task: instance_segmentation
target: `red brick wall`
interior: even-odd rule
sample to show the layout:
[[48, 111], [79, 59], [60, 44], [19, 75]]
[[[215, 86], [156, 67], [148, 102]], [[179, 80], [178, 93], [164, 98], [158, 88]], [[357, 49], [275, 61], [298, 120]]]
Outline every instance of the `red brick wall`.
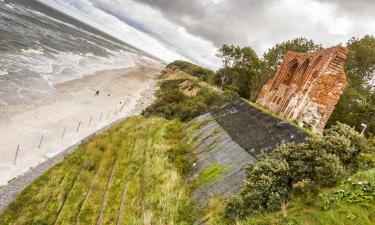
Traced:
[[319, 133], [323, 132], [324, 127], [332, 113], [341, 95], [347, 84], [346, 77], [343, 69], [343, 65], [347, 55], [347, 49], [340, 46], [330, 48], [312, 53], [303, 53], [289, 52], [284, 55], [283, 62], [274, 77], [267, 82], [263, 87], [257, 100], [257, 102], [272, 111], [292, 120], [296, 120], [300, 125], [311, 127], [311, 129]]

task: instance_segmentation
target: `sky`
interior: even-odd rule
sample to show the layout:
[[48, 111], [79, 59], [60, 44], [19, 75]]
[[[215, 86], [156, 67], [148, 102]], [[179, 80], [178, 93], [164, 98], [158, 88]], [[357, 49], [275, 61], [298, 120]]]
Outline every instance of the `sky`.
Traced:
[[172, 61], [176, 59], [182, 59], [215, 69], [220, 68], [220, 61], [215, 55], [218, 49], [224, 44], [231, 44], [252, 47], [259, 56], [276, 44], [298, 37], [305, 37], [326, 47], [345, 43], [352, 37], [361, 37], [366, 34], [375, 35], [375, 0], [39, 0], [134, 46], [152, 54], [166, 61]]

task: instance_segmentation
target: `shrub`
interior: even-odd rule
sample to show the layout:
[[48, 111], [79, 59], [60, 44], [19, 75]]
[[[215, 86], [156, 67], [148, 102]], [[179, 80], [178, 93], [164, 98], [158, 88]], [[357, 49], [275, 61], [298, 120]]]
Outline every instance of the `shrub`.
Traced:
[[167, 65], [168, 68], [177, 68], [191, 75], [199, 78], [205, 81], [209, 80], [213, 75], [214, 73], [212, 70], [198, 66], [189, 62], [180, 60], [177, 60]]
[[360, 159], [361, 161], [360, 153], [366, 149], [366, 142], [364, 137], [345, 124], [338, 123], [330, 129], [326, 131], [324, 136], [307, 139], [306, 143], [296, 144], [293, 143], [283, 144], [275, 149], [272, 153], [261, 158], [256, 164], [250, 165], [247, 169], [247, 177], [239, 195], [235, 197], [226, 205], [225, 214], [226, 218], [244, 217], [251, 214], [267, 211], [276, 211], [291, 198], [293, 193], [296, 194], [300, 193], [304, 190], [310, 191], [317, 187], [329, 187], [334, 185], [347, 174], [354, 172], [358, 167]]
[[157, 100], [141, 114], [145, 116], [159, 116], [164, 117], [168, 119], [178, 119], [182, 121], [188, 121], [202, 114], [206, 113], [219, 107], [233, 100], [236, 96], [229, 92], [224, 92], [220, 93], [214, 90], [209, 89], [205, 87], [200, 87], [201, 90], [199, 92], [196, 96], [187, 96], [179, 90], [179, 84], [184, 81], [180, 80], [165, 80], [160, 85], [160, 90], [156, 94]]

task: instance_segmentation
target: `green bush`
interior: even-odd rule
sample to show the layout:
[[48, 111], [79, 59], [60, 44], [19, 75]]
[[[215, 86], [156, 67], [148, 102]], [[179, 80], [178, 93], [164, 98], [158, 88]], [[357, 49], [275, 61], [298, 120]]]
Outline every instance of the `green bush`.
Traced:
[[198, 92], [196, 96], [187, 96], [179, 90], [179, 84], [183, 82], [183, 80], [165, 80], [160, 85], [160, 90], [156, 94], [157, 100], [141, 114], [145, 116], [157, 116], [164, 117], [168, 119], [178, 119], [182, 121], [188, 121], [200, 115], [220, 107], [225, 104], [231, 102], [236, 96], [229, 92], [218, 92], [214, 90], [204, 87], [200, 87], [201, 90]]
[[177, 60], [167, 65], [168, 68], [177, 68], [193, 76], [200, 78], [201, 80], [208, 81], [212, 77], [214, 73], [212, 70], [198, 66], [189, 62], [180, 60]]
[[344, 124], [338, 123], [330, 129], [326, 131], [324, 136], [320, 137], [308, 138], [306, 143], [296, 144], [293, 143], [283, 144], [274, 150], [271, 154], [263, 156], [256, 164], [250, 165], [247, 169], [247, 178], [239, 196], [230, 200], [226, 207], [225, 214], [226, 218], [242, 218], [255, 213], [267, 211], [275, 211], [280, 210], [281, 206], [289, 201], [293, 194], [297, 194], [301, 192], [301, 187], [304, 192], [314, 193], [313, 189], [317, 187], [330, 187], [334, 185], [346, 175], [357, 170], [361, 158], [359, 154], [366, 149], [366, 142], [364, 137], [360, 135], [351, 128]]

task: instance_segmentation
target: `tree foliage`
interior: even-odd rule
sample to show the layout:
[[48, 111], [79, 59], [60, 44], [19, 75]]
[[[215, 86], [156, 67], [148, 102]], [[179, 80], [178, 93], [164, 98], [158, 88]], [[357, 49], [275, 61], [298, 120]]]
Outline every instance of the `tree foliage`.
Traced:
[[214, 76], [213, 81], [214, 84], [225, 88], [230, 88], [237, 91], [241, 97], [247, 98], [253, 101], [255, 101], [262, 87], [266, 82], [269, 79], [276, 73], [277, 68], [281, 63], [284, 55], [287, 51], [304, 52], [311, 52], [322, 48], [321, 45], [315, 44], [312, 40], [308, 40], [304, 38], [297, 38], [292, 40], [281, 43], [269, 49], [263, 56], [263, 58], [259, 58], [253, 49], [249, 47], [244, 47], [224, 45], [219, 50], [217, 56], [222, 60], [222, 67], [218, 70]]
[[339, 102], [336, 106], [335, 110], [328, 123], [328, 127], [338, 121], [354, 126], [359, 130], [362, 129], [361, 123], [364, 123], [368, 125], [367, 132], [375, 134], [375, 54], [375, 37], [367, 35], [360, 39], [358, 38], [353, 38], [347, 42], [347, 46], [349, 53], [344, 67], [348, 80], [349, 84], [341, 97]]
[[249, 47], [242, 48], [238, 46], [230, 45], [223, 45], [219, 50], [217, 55], [222, 61], [223, 66], [215, 74], [212, 83], [223, 88], [228, 88], [235, 91], [242, 97], [246, 98], [250, 98], [251, 94], [252, 86], [255, 82], [253, 81], [260, 75], [260, 68], [261, 62], [259, 58], [253, 49]]

